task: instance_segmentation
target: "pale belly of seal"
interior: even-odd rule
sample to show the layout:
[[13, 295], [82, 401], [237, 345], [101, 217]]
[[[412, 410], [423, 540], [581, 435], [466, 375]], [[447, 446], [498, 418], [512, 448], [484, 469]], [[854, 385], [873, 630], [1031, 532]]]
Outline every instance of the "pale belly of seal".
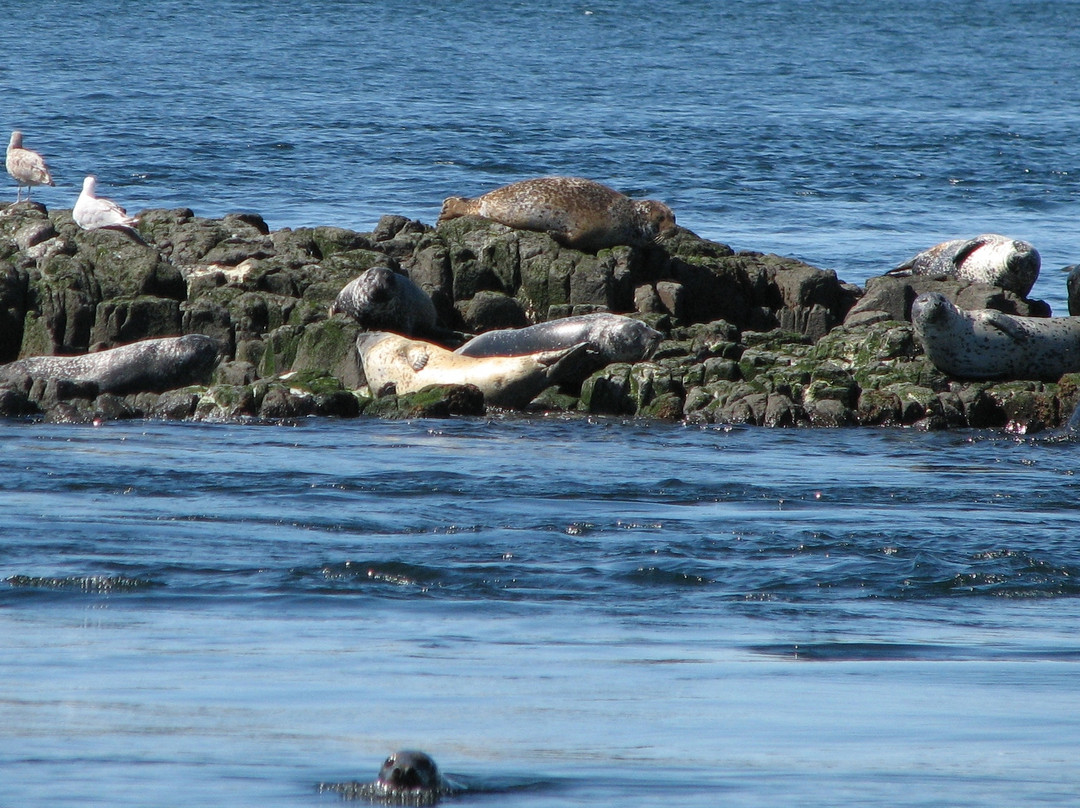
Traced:
[[520, 356], [472, 357], [462, 356], [432, 343], [409, 339], [393, 334], [377, 332], [359, 335], [357, 346], [369, 387], [375, 396], [391, 391], [400, 395], [419, 391], [431, 385], [475, 385], [484, 395], [485, 403], [491, 406], [510, 408], [523, 408], [547, 387], [566, 381], [585, 372], [586, 346], [578, 345], [566, 350], [543, 352]]
[[475, 198], [449, 197], [444, 202], [438, 222], [469, 215], [485, 218], [514, 228], [549, 233], [559, 244], [591, 252], [618, 245], [645, 245], [662, 241], [675, 232], [675, 217], [669, 207], [655, 200], [635, 200], [599, 183], [578, 177], [547, 177], [520, 181], [494, 190]]
[[218, 348], [217, 341], [200, 333], [182, 336], [144, 340], [104, 351], [75, 356], [41, 356], [24, 358], [0, 367], [0, 380], [28, 377], [32, 380], [68, 380], [81, 383], [93, 383], [100, 393], [160, 392], [204, 380], [216, 364]]
[[912, 307], [912, 321], [916, 334], [928, 357], [939, 370], [956, 377], [971, 379], [1009, 379], [1056, 380], [1066, 373], [1080, 371], [1080, 317], [1035, 318], [1014, 316], [993, 310], [964, 311], [958, 308], [938, 293], [925, 293], [916, 299]]

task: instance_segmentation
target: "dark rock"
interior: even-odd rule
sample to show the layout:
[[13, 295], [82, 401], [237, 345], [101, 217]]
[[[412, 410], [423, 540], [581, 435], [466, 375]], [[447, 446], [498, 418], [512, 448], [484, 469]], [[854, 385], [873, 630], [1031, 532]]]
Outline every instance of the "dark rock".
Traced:
[[34, 413], [39, 410], [30, 400], [25, 391], [0, 384], [0, 416], [20, 416]]
[[91, 346], [99, 350], [148, 338], [174, 336], [181, 333], [182, 321], [179, 302], [173, 299], [142, 296], [129, 299], [113, 298], [99, 303], [96, 309], [96, 320], [90, 335]]
[[483, 415], [485, 411], [482, 392], [473, 385], [432, 385], [415, 393], [399, 396], [386, 396], [372, 400], [364, 410], [364, 414], [386, 418], [402, 419], [425, 418], [445, 418], [454, 415]]
[[996, 309], [1003, 312], [1023, 316], [1050, 316], [1049, 308], [1044, 302], [1024, 299], [1013, 292], [985, 284], [926, 276], [896, 277], [890, 275], [867, 279], [865, 295], [852, 307], [844, 321], [845, 325], [869, 324], [886, 320], [910, 321], [912, 303], [918, 295], [927, 292], [939, 292], [959, 307], [968, 310], [985, 309]]
[[499, 292], [481, 291], [466, 303], [461, 304], [461, 320], [466, 330], [477, 333], [494, 329], [521, 328], [530, 324], [523, 309], [517, 300]]

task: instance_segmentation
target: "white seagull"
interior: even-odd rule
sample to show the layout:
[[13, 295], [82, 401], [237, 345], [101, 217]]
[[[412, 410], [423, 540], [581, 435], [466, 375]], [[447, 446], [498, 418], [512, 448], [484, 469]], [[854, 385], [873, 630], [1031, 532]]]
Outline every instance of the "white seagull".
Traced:
[[43, 158], [39, 153], [22, 147], [22, 132], [13, 130], [6, 153], [6, 170], [18, 183], [17, 202], [21, 201], [21, 191], [23, 186], [27, 187], [27, 200], [30, 201], [30, 189], [34, 186], [41, 185], [56, 186]]
[[84, 179], [82, 191], [72, 211], [72, 216], [77, 225], [86, 230], [109, 228], [127, 229], [132, 228], [137, 224], [137, 218], [128, 216], [124, 209], [109, 199], [95, 196], [96, 179], [91, 174]]

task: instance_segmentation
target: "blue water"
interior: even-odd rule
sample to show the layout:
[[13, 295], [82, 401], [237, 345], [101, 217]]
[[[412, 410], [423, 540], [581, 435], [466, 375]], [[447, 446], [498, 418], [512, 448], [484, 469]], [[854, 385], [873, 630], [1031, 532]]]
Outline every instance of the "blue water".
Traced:
[[[111, 423], [99, 428], [0, 422], [0, 805], [307, 806], [337, 804], [318, 783], [368, 779], [391, 748], [421, 747], [470, 787], [455, 806], [998, 806], [1075, 804], [1080, 788], [1080, 577], [1075, 440], [975, 432], [929, 434], [906, 430], [774, 430], [535, 418], [431, 422], [305, 421], [298, 425]], [[736, 247], [794, 255], [858, 283], [941, 239], [992, 230], [1032, 240], [1045, 262], [1035, 293], [1064, 313], [1063, 265], [1077, 262], [1080, 181], [1080, 3], [1074, 2], [733, 2], [364, 3], [36, 0], [0, 14], [0, 132], [17, 127], [48, 157], [59, 186], [34, 191], [51, 208], [71, 207], [85, 172], [127, 208], [188, 206], [204, 217], [254, 209], [274, 228], [329, 224], [368, 230], [384, 212], [435, 221], [441, 199], [541, 173], [579, 173], [672, 205], [682, 225]]]
[[318, 783], [370, 778], [389, 749], [420, 746], [476, 789], [459, 803], [517, 806], [1014, 805], [1069, 804], [1079, 784], [1080, 551], [1075, 543], [1076, 442], [982, 433], [926, 434], [900, 430], [776, 431], [584, 420], [464, 420], [409, 423], [310, 421], [298, 426], [112, 423], [100, 428], [10, 424], [0, 429], [1, 590], [0, 762], [7, 805], [319, 805], [338, 798], [315, 791]]

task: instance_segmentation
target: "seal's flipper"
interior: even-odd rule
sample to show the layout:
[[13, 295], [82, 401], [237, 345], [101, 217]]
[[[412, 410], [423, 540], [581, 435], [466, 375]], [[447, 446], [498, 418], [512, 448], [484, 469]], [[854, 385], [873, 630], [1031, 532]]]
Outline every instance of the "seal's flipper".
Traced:
[[1029, 340], [1030, 336], [1029, 332], [1009, 316], [995, 310], [986, 310], [983, 320], [987, 325], [1001, 332], [1016, 342], [1025, 342]]
[[953, 253], [950, 259], [953, 265], [957, 267], [975, 251], [988, 243], [986, 239], [980, 236], [969, 240], [959, 244]]
[[912, 275], [915, 262], [918, 256], [916, 256], [906, 261], [887, 271], [884, 275], [896, 277], [904, 277]]
[[406, 359], [414, 371], [419, 372], [427, 365], [430, 358], [430, 353], [428, 349], [421, 345], [411, 344], [406, 351]]

